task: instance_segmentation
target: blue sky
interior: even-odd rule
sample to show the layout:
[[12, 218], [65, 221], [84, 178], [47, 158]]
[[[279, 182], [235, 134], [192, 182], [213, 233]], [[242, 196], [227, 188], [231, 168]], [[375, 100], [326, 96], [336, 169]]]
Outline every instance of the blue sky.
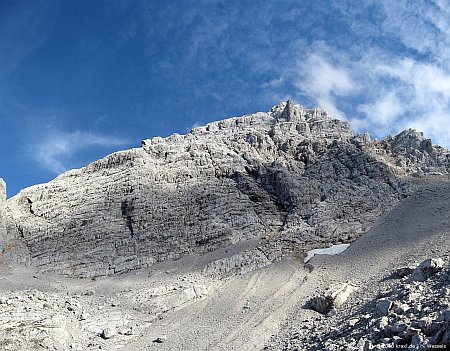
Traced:
[[217, 0], [77, 1], [1, 0], [0, 5], [0, 174], [7, 182], [9, 197], [29, 185], [48, 181], [65, 170], [83, 166], [114, 151], [139, 146], [141, 139], [187, 132], [193, 126], [224, 118], [268, 109], [280, 101], [290, 98], [308, 107], [322, 106], [336, 117], [348, 119], [355, 131], [367, 131], [378, 138], [412, 127], [421, 130], [437, 144], [450, 147], [450, 7], [445, 0], [403, 1], [350, 1], [298, 0], [256, 1]]

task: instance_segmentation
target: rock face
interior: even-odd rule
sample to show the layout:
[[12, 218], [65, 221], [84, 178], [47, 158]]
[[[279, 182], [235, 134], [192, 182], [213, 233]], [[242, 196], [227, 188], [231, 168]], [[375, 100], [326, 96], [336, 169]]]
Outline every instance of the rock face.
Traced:
[[395, 164], [407, 173], [417, 175], [422, 175], [429, 172], [448, 173], [449, 169], [450, 155], [448, 151], [438, 146], [433, 146], [431, 140], [423, 138], [423, 134], [412, 129], [408, 129], [393, 137], [388, 137], [379, 143], [374, 143], [379, 153], [388, 156], [392, 156], [395, 160]]
[[5, 246], [6, 240], [6, 227], [5, 223], [6, 215], [6, 185], [3, 179], [0, 178], [0, 252], [2, 252]]
[[175, 134], [167, 138], [158, 137], [142, 141], [141, 148], [115, 153], [84, 168], [67, 172], [48, 183], [27, 188], [8, 201], [7, 207], [22, 239], [29, 251], [31, 262], [43, 270], [56, 270], [68, 275], [91, 276], [115, 274], [192, 254], [201, 254], [248, 239], [265, 238], [265, 243], [258, 248], [258, 253], [275, 260], [281, 253], [295, 249], [301, 252], [331, 243], [350, 242], [366, 231], [377, 217], [411, 191], [410, 185], [399, 177], [405, 174], [449, 171], [448, 151], [436, 147], [415, 132], [409, 131], [381, 142], [371, 142], [369, 136], [353, 136], [347, 123], [332, 118], [322, 109], [306, 109], [289, 101], [273, 107], [270, 111], [216, 122], [194, 129], [185, 136]]
[[2, 263], [2, 259], [8, 257], [13, 256], [15, 260], [23, 263], [29, 261], [29, 255], [30, 253], [23, 240], [11, 213], [10, 209], [7, 204], [6, 197], [6, 185], [3, 179], [0, 177], [0, 263]]

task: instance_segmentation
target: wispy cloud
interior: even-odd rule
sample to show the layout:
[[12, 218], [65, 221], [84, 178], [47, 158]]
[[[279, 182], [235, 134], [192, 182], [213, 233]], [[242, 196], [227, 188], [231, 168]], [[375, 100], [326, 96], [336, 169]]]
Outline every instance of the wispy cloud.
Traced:
[[[298, 89], [307, 93], [315, 100], [317, 104], [326, 109], [336, 117], [344, 119], [345, 115], [339, 109], [336, 103], [336, 97], [343, 96], [347, 96], [358, 90], [358, 86], [352, 78], [349, 70], [341, 65], [333, 65], [330, 61], [326, 59], [326, 56], [331, 57], [330, 55], [322, 55], [320, 50], [307, 56], [306, 60], [299, 61], [299, 76], [295, 84]], [[320, 45], [322, 50], [327, 49], [325, 45]]]
[[185, 131], [187, 133], [191, 131], [193, 129], [204, 125], [205, 124], [199, 121], [195, 121], [191, 126], [186, 128]]
[[276, 88], [280, 86], [285, 82], [283, 77], [277, 77], [279, 78], [275, 78], [261, 84], [261, 88]]
[[90, 148], [110, 148], [123, 146], [129, 143], [125, 140], [114, 137], [99, 134], [88, 131], [79, 131], [67, 132], [53, 129], [49, 131], [45, 138], [34, 147], [32, 155], [35, 161], [39, 162], [46, 169], [56, 174], [66, 171], [70, 165], [76, 163], [77, 154]]
[[102, 122], [108, 119], [108, 114], [105, 114], [101, 116], [94, 122], [94, 126], [96, 126]]
[[399, 99], [395, 91], [389, 91], [380, 93], [379, 98], [372, 102], [370, 102], [359, 105], [358, 110], [365, 114], [366, 118], [359, 120], [353, 120], [354, 126], [360, 129], [375, 128], [377, 134], [382, 134], [386, 125], [392, 124], [403, 112], [403, 108]]
[[[373, 32], [361, 34], [352, 31], [351, 37], [364, 39], [347, 47], [339, 47], [334, 42], [316, 41], [296, 53], [298, 71], [285, 70], [282, 76], [285, 81], [294, 80], [300, 97], [307, 96], [317, 105], [323, 107], [338, 118], [345, 118], [350, 121], [354, 129], [361, 131], [368, 130], [377, 137], [393, 134], [410, 127], [419, 129], [435, 143], [450, 147], [450, 45], [450, 26], [448, 22], [449, 10], [445, 3], [441, 2], [399, 4], [384, 0], [381, 4], [379, 15], [383, 18], [379, 23], [371, 27], [367, 26]], [[357, 15], [350, 16], [346, 7], [340, 9], [352, 22], [353, 28], [360, 28]], [[365, 36], [371, 36], [377, 40], [365, 41]]]

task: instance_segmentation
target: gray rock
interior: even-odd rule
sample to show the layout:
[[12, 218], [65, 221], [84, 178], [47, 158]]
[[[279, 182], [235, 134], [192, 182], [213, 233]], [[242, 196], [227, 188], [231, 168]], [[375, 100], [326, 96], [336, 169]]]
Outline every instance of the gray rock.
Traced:
[[428, 336], [432, 336], [436, 334], [440, 331], [442, 327], [442, 323], [436, 321], [432, 321], [427, 327], [425, 331], [425, 334]]
[[158, 337], [152, 341], [155, 343], [163, 343], [167, 340], [167, 336], [165, 335]]
[[342, 284], [332, 287], [326, 290], [322, 295], [314, 297], [310, 302], [311, 309], [312, 309], [322, 314], [330, 313], [333, 309], [341, 307], [352, 293], [357, 290], [357, 288], [347, 283], [342, 283]]
[[450, 342], [450, 326], [446, 325], [448, 326], [446, 327], [440, 342], [445, 345], [449, 346]]
[[396, 270], [396, 275], [401, 278], [405, 277], [406, 276], [411, 275], [413, 272], [417, 267], [418, 266], [408, 266], [406, 267], [402, 267]]
[[417, 334], [418, 335], [413, 335], [411, 339], [411, 345], [417, 347], [424, 346], [425, 337], [423, 335]]
[[133, 335], [133, 331], [132, 327], [124, 327], [120, 329], [119, 329], [118, 333], [121, 335]]
[[1, 177], [0, 179], [0, 253], [4, 250], [7, 242], [6, 223], [6, 185], [3, 179]]
[[0, 204], [5, 205], [6, 203], [6, 185], [5, 181], [1, 178], [0, 179]]
[[439, 311], [438, 317], [438, 321], [450, 322], [450, 309], [447, 309]]
[[387, 316], [392, 306], [392, 301], [386, 298], [380, 298], [382, 299], [378, 299], [375, 306], [375, 315], [379, 317], [386, 316]]
[[411, 281], [424, 281], [432, 276], [442, 269], [444, 262], [442, 259], [438, 258], [439, 259], [431, 258], [422, 262], [413, 272], [410, 278]]
[[389, 326], [389, 330], [394, 334], [399, 334], [406, 331], [408, 329], [408, 325], [407, 324], [403, 322], [399, 322], [399, 323]]
[[107, 327], [103, 329], [100, 335], [103, 339], [110, 339], [114, 337], [117, 333], [115, 328], [109, 327]]
[[79, 317], [79, 320], [82, 321], [89, 319], [91, 316], [91, 314], [87, 312], [83, 312]]
[[372, 343], [371, 341], [364, 338], [362, 338], [357, 342], [358, 351], [367, 351], [371, 349], [372, 349]]
[[276, 236], [276, 240], [268, 240], [259, 247], [267, 256], [256, 261], [249, 260], [249, 269], [280, 259], [284, 254], [297, 250], [301, 252], [336, 242], [350, 242], [363, 234], [380, 215], [410, 193], [412, 188], [401, 176], [420, 171], [425, 174], [432, 171], [447, 172], [449, 165], [445, 150], [434, 146], [419, 133], [410, 130], [380, 142], [372, 142], [368, 136], [353, 136], [348, 123], [333, 118], [321, 109], [307, 109], [290, 101], [276, 106], [269, 111], [210, 123], [203, 127], [195, 128], [183, 136], [175, 134], [167, 138], [143, 139], [141, 147], [112, 154], [81, 169], [66, 172], [50, 182], [25, 189], [7, 201], [5, 212], [9, 222], [0, 229], [0, 239], [5, 243], [16, 239], [27, 251], [26, 259], [43, 271], [56, 271], [70, 276], [89, 277], [117, 274], [194, 254], [201, 254], [251, 239]]
[[389, 318], [387, 316], [383, 316], [379, 321], [379, 324], [378, 325], [380, 329], [384, 329], [389, 323]]

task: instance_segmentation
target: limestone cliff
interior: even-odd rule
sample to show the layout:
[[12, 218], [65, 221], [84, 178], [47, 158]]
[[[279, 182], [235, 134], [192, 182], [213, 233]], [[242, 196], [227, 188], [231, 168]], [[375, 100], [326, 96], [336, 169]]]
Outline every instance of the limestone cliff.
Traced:
[[6, 227], [5, 223], [6, 217], [6, 185], [3, 179], [1, 177], [0, 180], [0, 251], [1, 253], [4, 249], [6, 242]]
[[271, 111], [218, 121], [192, 130], [188, 134], [143, 140], [140, 148], [115, 153], [80, 169], [67, 172], [48, 183], [27, 188], [8, 201], [7, 207], [30, 254], [31, 263], [45, 270], [56, 270], [70, 275], [83, 276], [107, 275], [148, 266], [161, 261], [210, 251], [245, 240], [261, 239], [255, 249], [270, 259], [275, 259], [285, 251], [303, 251], [311, 247], [333, 242], [349, 242], [362, 234], [381, 213], [410, 193], [410, 185], [401, 177], [405, 175], [449, 171], [449, 156], [446, 150], [439, 148], [410, 131], [380, 142], [371, 142], [368, 136], [353, 136], [347, 123], [332, 118], [322, 109], [306, 109], [289, 101], [273, 107]]

